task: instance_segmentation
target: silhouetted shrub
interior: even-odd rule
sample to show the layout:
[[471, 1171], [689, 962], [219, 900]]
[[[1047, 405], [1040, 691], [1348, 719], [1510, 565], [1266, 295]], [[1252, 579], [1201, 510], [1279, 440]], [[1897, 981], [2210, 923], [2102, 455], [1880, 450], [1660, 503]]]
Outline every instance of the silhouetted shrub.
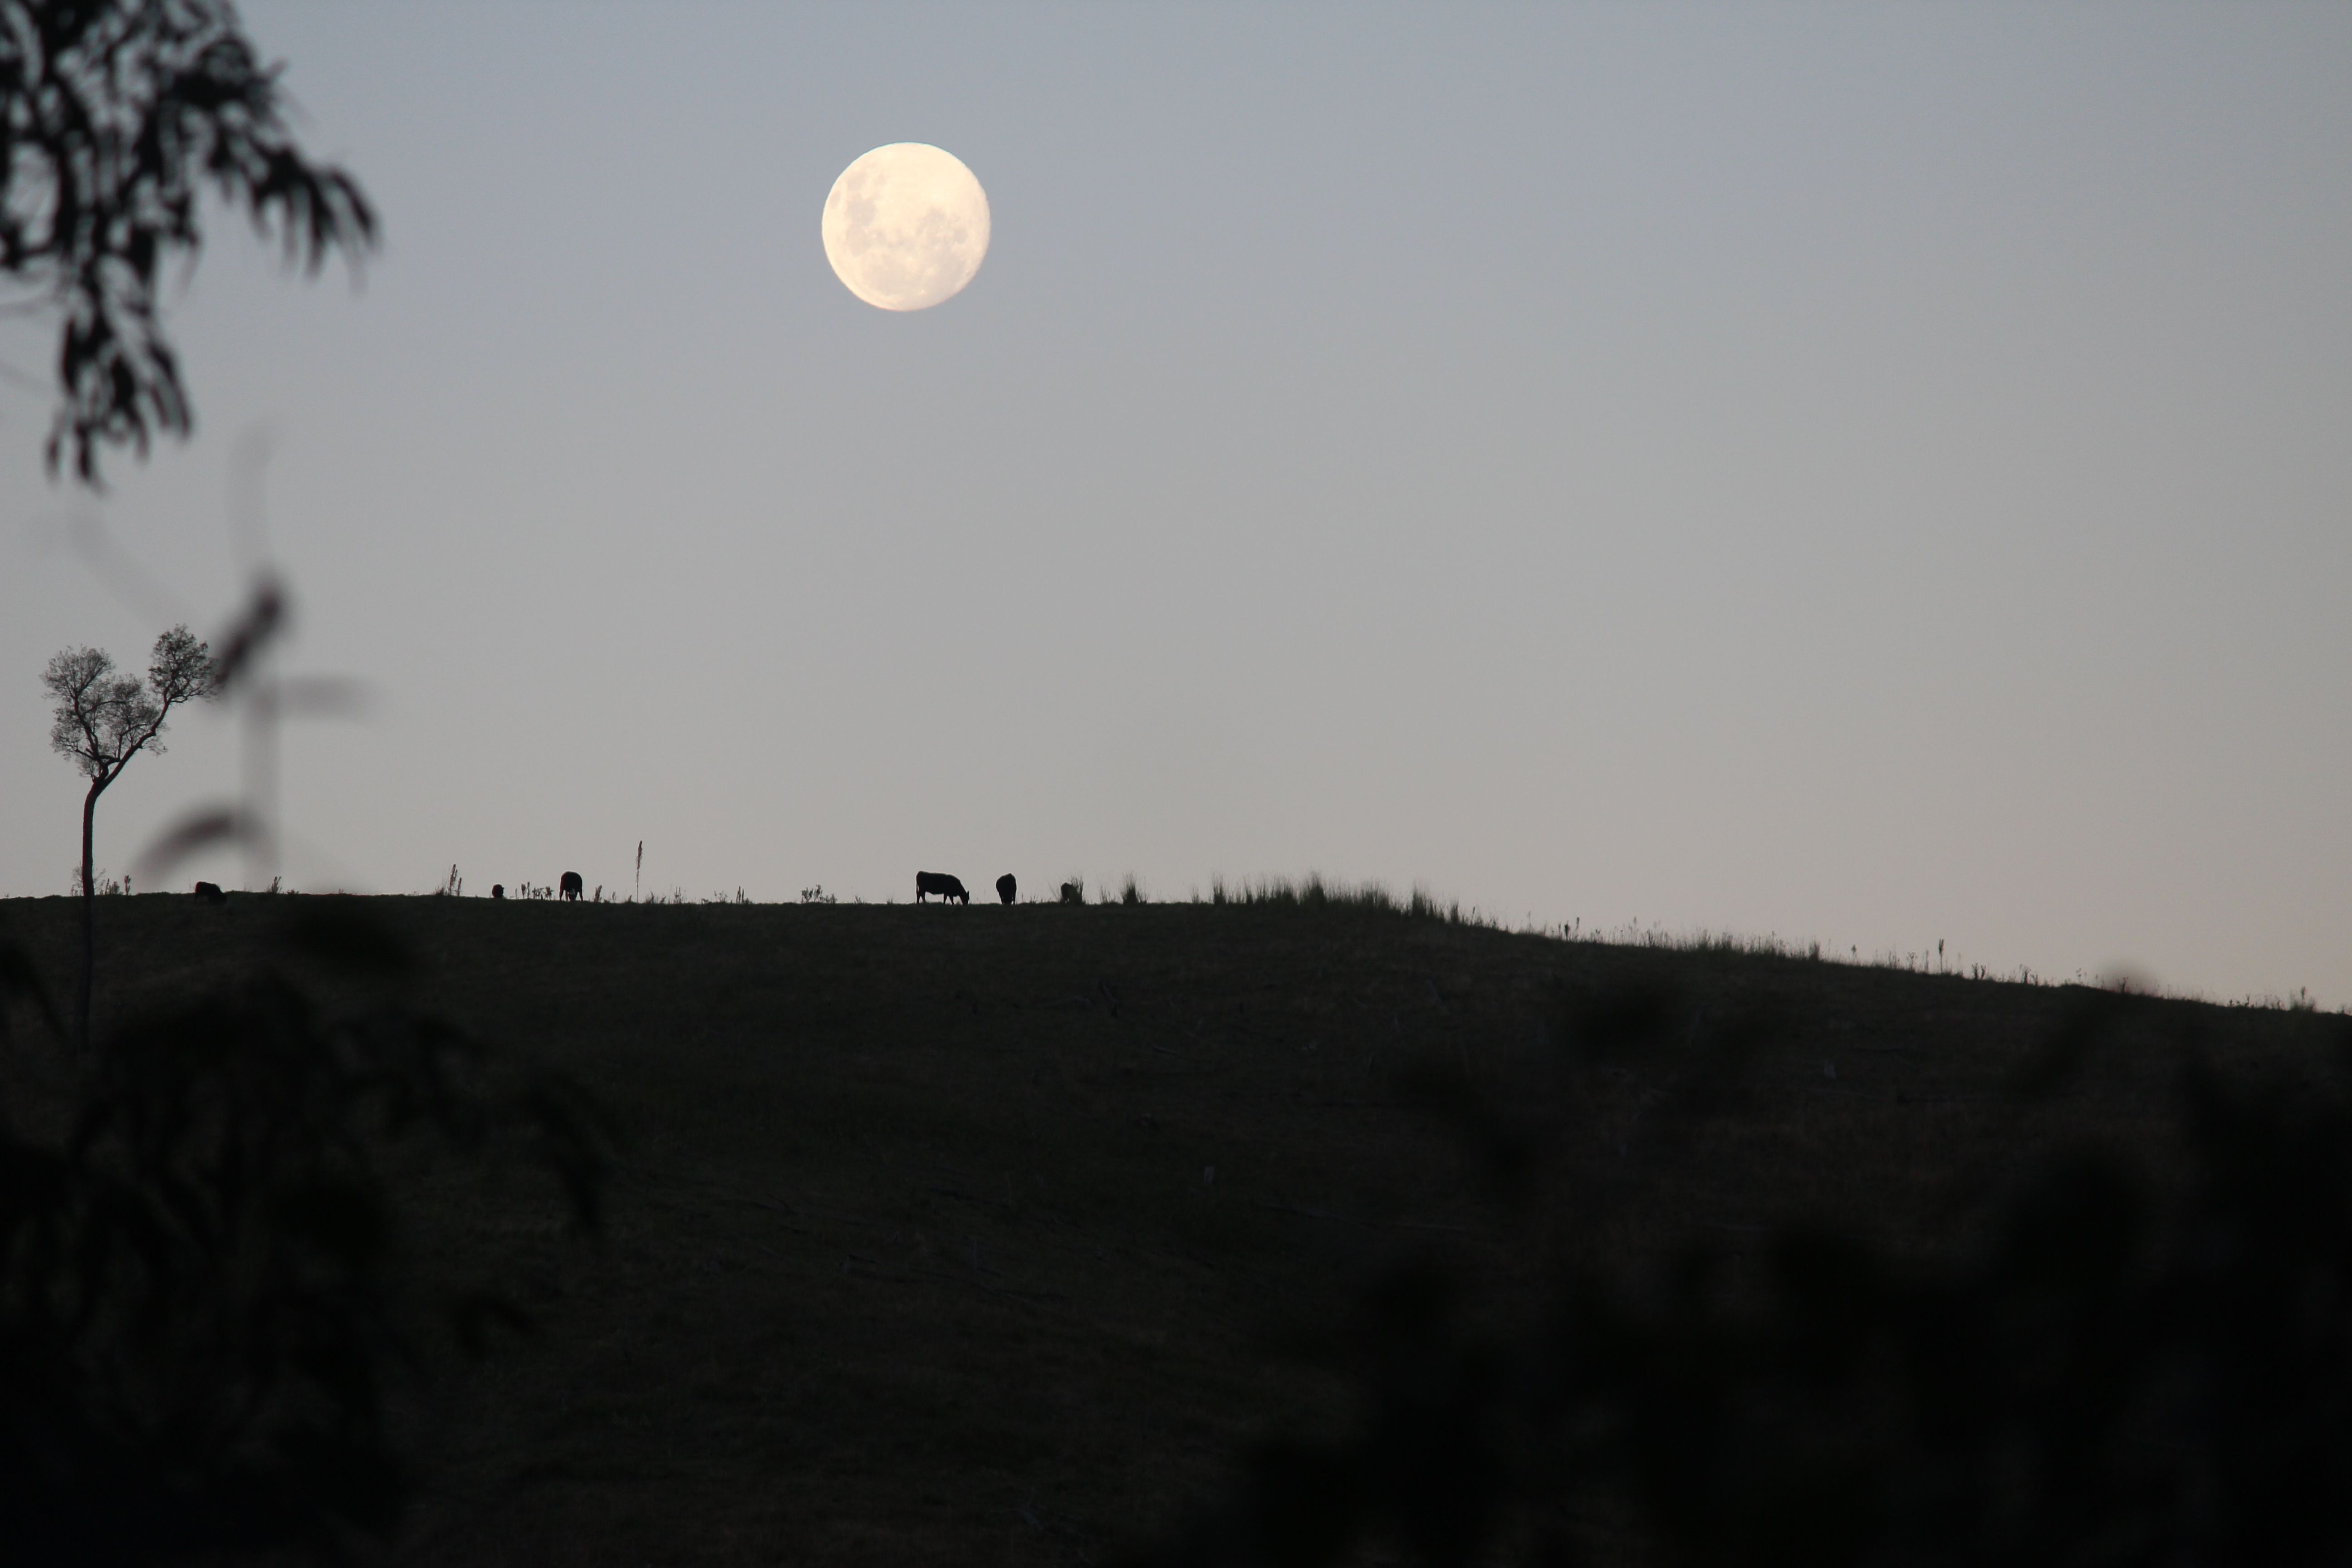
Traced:
[[1488, 923], [1473, 914], [1466, 917], [1457, 902], [1439, 903], [1425, 889], [1416, 888], [1402, 901], [1378, 882], [1327, 882], [1320, 875], [1311, 873], [1300, 881], [1274, 877], [1228, 883], [1223, 876], [1213, 877], [1207, 902], [1218, 906], [1232, 905], [1312, 910], [1339, 907], [1383, 913], [1397, 913], [1461, 924]]
[[[1777, 1232], [1744, 1274], [1714, 1245], [1695, 1245], [1648, 1290], [1578, 1268], [1555, 1271], [1528, 1315], [1497, 1327], [1458, 1272], [1424, 1261], [1389, 1275], [1334, 1337], [1365, 1410], [1353, 1435], [1334, 1442], [1271, 1442], [1248, 1459], [1225, 1502], [1149, 1561], [1171, 1564], [1326, 1564], [1399, 1547], [1423, 1563], [1653, 1561], [1689, 1564], [2336, 1563], [2352, 1552], [2352, 1103], [2339, 1088], [2238, 1082], [2192, 1064], [2176, 1090], [2177, 1158], [2149, 1166], [2087, 1148], [2063, 1155], [1982, 1211], [1968, 1242], [1937, 1261], [1905, 1260], [1876, 1244], [1794, 1226]], [[1635, 994], [1586, 1007], [1569, 1031], [1580, 1048], [1670, 1050], [1675, 1007]], [[2054, 1040], [2026, 1091], [2062, 1082], [2120, 1004], [2097, 1000]]]
[[[597, 1110], [566, 1083], [498, 1056], [455, 1028], [391, 1001], [329, 1006], [278, 970], [257, 973], [120, 1031], [68, 1077], [38, 1047], [59, 1039], [54, 1011], [21, 950], [0, 943], [0, 1047], [12, 1085], [51, 1083], [53, 1094], [16, 1093], [0, 1129], [0, 1513], [10, 1563], [151, 1563], [264, 1552], [333, 1557], [355, 1532], [388, 1534], [409, 1492], [401, 1411], [403, 1394], [448, 1351], [478, 1352], [491, 1329], [525, 1326], [524, 1315], [487, 1280], [428, 1282], [402, 1222], [404, 1181], [453, 1163], [478, 1173], [503, 1155], [544, 1170], [580, 1225], [593, 1226], [609, 1136]], [[330, 907], [315, 908], [288, 935], [290, 952], [351, 978], [397, 973], [406, 955], [381, 933]]]

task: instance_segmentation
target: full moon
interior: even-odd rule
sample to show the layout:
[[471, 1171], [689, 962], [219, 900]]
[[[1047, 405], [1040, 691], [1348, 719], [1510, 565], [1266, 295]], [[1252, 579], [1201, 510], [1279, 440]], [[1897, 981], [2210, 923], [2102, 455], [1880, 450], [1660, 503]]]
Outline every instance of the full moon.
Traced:
[[991, 241], [991, 217], [985, 193], [969, 169], [956, 156], [929, 143], [901, 142], [877, 147], [856, 159], [837, 178], [824, 205], [821, 230], [826, 256], [840, 280], [861, 300], [887, 310], [909, 311], [930, 308], [959, 293], [978, 271]]

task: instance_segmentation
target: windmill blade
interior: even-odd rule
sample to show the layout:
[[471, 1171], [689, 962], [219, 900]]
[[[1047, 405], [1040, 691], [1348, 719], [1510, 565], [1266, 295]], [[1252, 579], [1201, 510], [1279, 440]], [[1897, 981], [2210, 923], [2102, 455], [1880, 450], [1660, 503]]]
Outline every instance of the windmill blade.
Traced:
[[217, 689], [226, 693], [238, 681], [265, 646], [282, 631], [289, 610], [287, 594], [278, 580], [266, 573], [257, 579], [252, 599], [240, 617], [221, 636], [213, 666]]
[[217, 844], [261, 842], [265, 837], [259, 822], [249, 814], [232, 806], [196, 808], [148, 845], [134, 862], [134, 875], [143, 881], [161, 878], [190, 857]]
[[373, 707], [373, 693], [366, 683], [354, 678], [324, 676], [280, 678], [258, 696], [277, 713], [286, 715], [362, 718]]

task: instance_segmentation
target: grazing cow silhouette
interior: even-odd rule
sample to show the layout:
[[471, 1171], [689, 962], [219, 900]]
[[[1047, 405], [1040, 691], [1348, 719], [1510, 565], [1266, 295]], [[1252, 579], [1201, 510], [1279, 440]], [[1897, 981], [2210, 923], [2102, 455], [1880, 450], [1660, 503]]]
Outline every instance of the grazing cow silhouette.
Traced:
[[506, 898], [506, 892], [502, 884], [494, 884], [490, 895], [492, 899], [501, 900]]
[[925, 901], [927, 895], [936, 895], [945, 900], [969, 904], [969, 894], [958, 878], [952, 875], [924, 872], [919, 872], [917, 879], [917, 900], [919, 903]]
[[228, 901], [226, 893], [216, 884], [207, 881], [199, 881], [194, 884], [194, 894], [198, 900], [208, 904], [224, 905]]
[[1002, 904], [1010, 905], [1015, 901], [1017, 888], [1016, 879], [1013, 874], [1007, 873], [997, 879], [996, 889]]
[[577, 901], [583, 897], [583, 882], [579, 873], [566, 870], [560, 879], [560, 896], [563, 900]]

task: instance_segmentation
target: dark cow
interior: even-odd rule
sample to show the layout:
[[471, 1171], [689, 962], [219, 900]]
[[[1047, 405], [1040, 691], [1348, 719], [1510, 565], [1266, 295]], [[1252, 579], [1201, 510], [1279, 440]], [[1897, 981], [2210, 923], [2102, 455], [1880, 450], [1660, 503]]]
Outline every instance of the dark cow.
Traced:
[[506, 891], [502, 884], [494, 884], [490, 895], [493, 900], [503, 900], [506, 897]]
[[1017, 891], [1017, 884], [1013, 874], [1008, 873], [998, 879], [995, 885], [1002, 904], [1010, 905], [1015, 901]]
[[582, 898], [584, 891], [583, 879], [579, 873], [566, 870], [560, 879], [560, 897], [566, 901], [577, 901]]
[[1080, 904], [1084, 902], [1082, 884], [1075, 881], [1063, 884], [1060, 889], [1060, 901], [1064, 904]]
[[917, 879], [917, 900], [919, 903], [924, 902], [928, 895], [937, 895], [944, 900], [969, 904], [969, 894], [958, 878], [952, 875], [924, 872], [919, 872]]
[[226, 893], [216, 884], [207, 881], [199, 881], [194, 884], [194, 894], [200, 901], [215, 905], [225, 905], [228, 900]]

